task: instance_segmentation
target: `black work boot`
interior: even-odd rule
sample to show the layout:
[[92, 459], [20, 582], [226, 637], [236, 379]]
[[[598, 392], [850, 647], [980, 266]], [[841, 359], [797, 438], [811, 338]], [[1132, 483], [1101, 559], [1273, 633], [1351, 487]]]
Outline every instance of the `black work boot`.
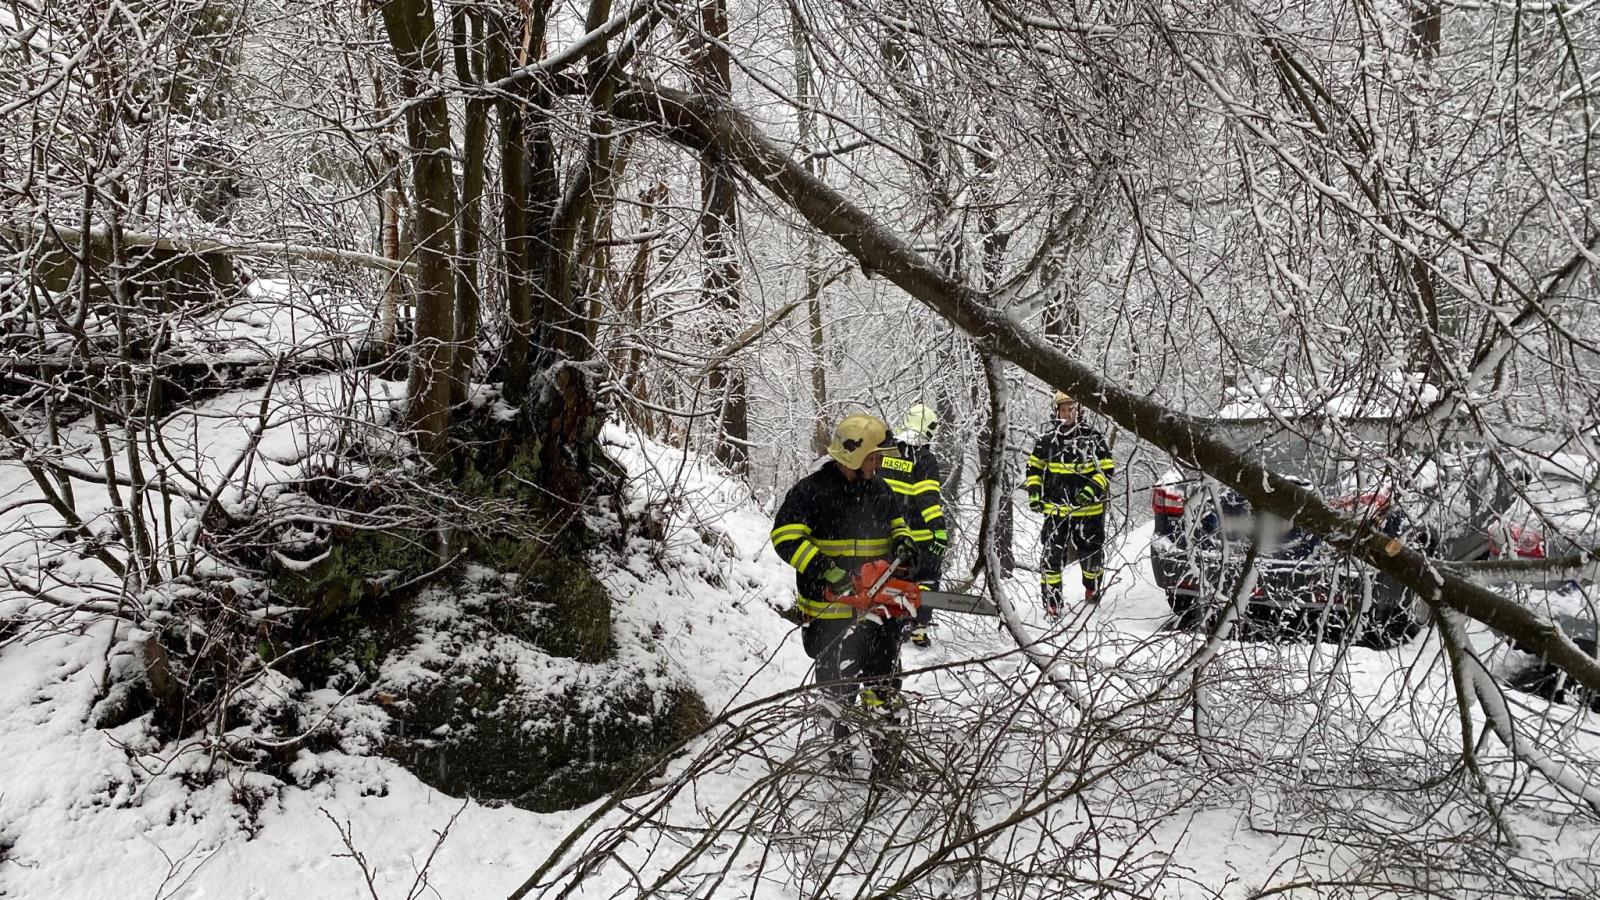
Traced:
[[908, 752], [901, 736], [890, 734], [878, 734], [872, 738], [872, 764], [870, 780], [880, 783], [905, 783], [912, 770]]
[[849, 748], [832, 748], [827, 753], [827, 766], [826, 771], [833, 774], [849, 777], [854, 777], [854, 754]]
[[1053, 622], [1061, 618], [1063, 611], [1063, 602], [1062, 593], [1059, 586], [1046, 586], [1042, 591], [1042, 600], [1046, 619]]

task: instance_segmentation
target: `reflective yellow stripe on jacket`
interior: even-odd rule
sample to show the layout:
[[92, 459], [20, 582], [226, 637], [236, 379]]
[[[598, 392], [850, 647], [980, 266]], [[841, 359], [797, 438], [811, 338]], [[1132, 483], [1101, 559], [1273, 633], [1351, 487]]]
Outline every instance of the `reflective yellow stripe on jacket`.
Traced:
[[[940, 500], [941, 483], [934, 479], [927, 479], [913, 483], [906, 482], [887, 477], [883, 480], [897, 494], [911, 498], [913, 505], [916, 498], [924, 494], [932, 494], [934, 500]], [[942, 502], [933, 502], [919, 509], [913, 507], [921, 518], [921, 523], [932, 526], [936, 520], [943, 517]], [[920, 542], [932, 541], [934, 533], [934, 527], [915, 529], [908, 531], [913, 540]]]
[[[812, 528], [800, 523], [781, 526], [772, 530], [771, 539], [777, 553], [803, 574], [820, 554], [840, 560], [886, 558], [890, 553], [893, 537], [913, 535], [902, 517], [895, 517], [891, 522], [891, 538], [827, 539], [812, 538]], [[855, 614], [853, 608], [844, 604], [798, 596], [795, 604], [804, 615], [817, 619], [849, 618]]]
[[1082, 517], [1102, 514], [1105, 510], [1104, 501], [1085, 506], [1074, 506], [1070, 504], [1058, 504], [1047, 502], [1043, 502], [1043, 511], [1045, 515], [1059, 517]]
[[910, 483], [886, 478], [885, 482], [898, 494], [914, 496], [931, 491], [936, 491], [940, 489], [940, 484], [937, 480], [929, 479], [914, 483]]
[[[1109, 471], [1115, 468], [1114, 459], [1104, 458], [1075, 463], [1065, 462], [1046, 462], [1031, 454], [1028, 461], [1028, 468], [1030, 472], [1037, 470], [1041, 473], [1047, 471], [1053, 474], [1086, 474]], [[1030, 474], [1026, 481], [1030, 484], [1042, 482], [1039, 476]]]
[[854, 610], [847, 605], [825, 601], [812, 600], [803, 596], [798, 596], [795, 604], [802, 614], [812, 619], [842, 619], [851, 618], [854, 614]]
[[817, 542], [810, 539], [811, 528], [804, 524], [791, 524], [774, 528], [771, 533], [771, 541], [778, 554], [794, 568], [804, 573], [815, 558], [822, 551]]
[[[887, 557], [890, 551], [891, 538], [878, 538], [876, 539], [814, 539], [814, 544], [824, 553], [830, 556], [840, 558], [878, 558]], [[895, 534], [910, 533], [902, 523]]]
[[[809, 526], [797, 523], [778, 527], [771, 531], [771, 540], [778, 554], [803, 574], [819, 555], [826, 554], [840, 557], [856, 555], [857, 551], [871, 549], [857, 546], [864, 543], [881, 545], [883, 549], [879, 555], [886, 554], [889, 540], [881, 540], [868, 542], [845, 540], [816, 540], [811, 538], [812, 530]], [[818, 619], [850, 618], [853, 614], [852, 608], [843, 604], [798, 596], [796, 604], [801, 613], [808, 617]]]
[[1043, 486], [1042, 476], [1045, 470], [1045, 462], [1031, 453], [1027, 459], [1026, 470], [1027, 474], [1024, 482], [1026, 493], [1035, 494], [1042, 492]]

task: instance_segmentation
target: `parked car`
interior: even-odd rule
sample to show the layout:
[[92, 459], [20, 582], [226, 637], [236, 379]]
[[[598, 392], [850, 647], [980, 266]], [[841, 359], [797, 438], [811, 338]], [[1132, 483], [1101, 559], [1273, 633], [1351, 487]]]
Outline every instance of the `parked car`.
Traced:
[[[1334, 551], [1316, 536], [1273, 515], [1257, 516], [1243, 496], [1205, 475], [1177, 467], [1158, 480], [1151, 493], [1156, 530], [1151, 551], [1152, 570], [1174, 613], [1177, 627], [1188, 630], [1204, 628], [1227, 606], [1244, 580], [1244, 565], [1254, 536], [1261, 535], [1253, 587], [1245, 601], [1243, 627], [1247, 633], [1345, 639], [1384, 649], [1413, 639], [1422, 626], [1415, 595], [1388, 576]], [[1303, 434], [1278, 425], [1231, 429], [1226, 440], [1261, 464], [1320, 494], [1328, 503], [1377, 526], [1382, 531], [1450, 559], [1478, 559], [1489, 553], [1488, 525], [1510, 496], [1480, 448], [1461, 444], [1398, 455], [1377, 444], [1325, 439], [1308, 422]]]
[[[1516, 495], [1488, 528], [1492, 559], [1538, 561], [1583, 560], [1581, 565], [1544, 568], [1537, 566], [1499, 576], [1500, 588], [1536, 612], [1551, 617], [1577, 646], [1592, 656], [1597, 649], [1597, 610], [1600, 600], [1595, 591], [1595, 550], [1600, 547], [1600, 463], [1571, 453], [1540, 456], [1526, 456], [1510, 465], [1517, 485]], [[1600, 711], [1600, 698], [1569, 686], [1564, 672], [1542, 660], [1534, 660], [1510, 673], [1511, 686], [1564, 702], [1583, 702]]]
[[[1546, 456], [1526, 456], [1511, 465], [1514, 480], [1519, 482], [1515, 497], [1490, 525], [1491, 557], [1502, 559], [1540, 559], [1585, 556], [1600, 546], [1600, 465], [1587, 458], [1569, 454], [1554, 454]], [[1532, 586], [1553, 589], [1564, 587], [1571, 578], [1553, 569], [1548, 579], [1528, 581]]]

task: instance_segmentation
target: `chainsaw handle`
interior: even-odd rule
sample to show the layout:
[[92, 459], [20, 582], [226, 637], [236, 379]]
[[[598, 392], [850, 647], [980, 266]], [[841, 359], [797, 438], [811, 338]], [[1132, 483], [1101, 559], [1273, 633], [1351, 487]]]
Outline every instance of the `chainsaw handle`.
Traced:
[[863, 613], [865, 617], [876, 617], [880, 622], [885, 618], [910, 618], [916, 615], [921, 601], [920, 586], [911, 581], [893, 578], [895, 569], [889, 560], [875, 560], [861, 567], [852, 578], [851, 591], [844, 593], [825, 588], [824, 595], [828, 601], [846, 605]]

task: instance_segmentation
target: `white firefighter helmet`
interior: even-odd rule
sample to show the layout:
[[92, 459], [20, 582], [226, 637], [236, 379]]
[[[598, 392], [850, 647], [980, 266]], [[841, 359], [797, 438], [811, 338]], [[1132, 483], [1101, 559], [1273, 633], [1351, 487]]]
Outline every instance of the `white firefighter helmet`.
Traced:
[[940, 424], [940, 420], [935, 410], [927, 405], [918, 403], [908, 409], [903, 422], [903, 429], [907, 432], [913, 433], [924, 440], [931, 440], [935, 435]]

